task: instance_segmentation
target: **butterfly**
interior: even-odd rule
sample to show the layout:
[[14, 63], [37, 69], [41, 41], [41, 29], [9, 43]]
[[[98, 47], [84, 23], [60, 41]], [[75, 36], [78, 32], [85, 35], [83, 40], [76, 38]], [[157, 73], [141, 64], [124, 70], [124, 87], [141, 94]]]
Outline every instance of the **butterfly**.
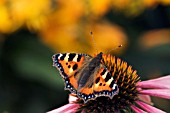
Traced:
[[104, 55], [101, 51], [100, 53], [93, 57], [87, 54], [67, 53], [60, 53], [53, 55], [52, 60], [53, 58], [53, 66], [54, 66], [59, 70], [60, 74], [64, 81], [65, 85], [65, 90], [69, 90], [72, 93], [76, 94], [79, 98], [83, 99], [85, 103], [89, 101], [90, 100], [94, 100], [98, 97], [103, 96], [109, 97], [111, 100], [114, 96], [114, 95], [118, 94], [119, 90], [119, 89], [113, 78], [111, 74], [107, 68], [102, 62], [103, 56]]

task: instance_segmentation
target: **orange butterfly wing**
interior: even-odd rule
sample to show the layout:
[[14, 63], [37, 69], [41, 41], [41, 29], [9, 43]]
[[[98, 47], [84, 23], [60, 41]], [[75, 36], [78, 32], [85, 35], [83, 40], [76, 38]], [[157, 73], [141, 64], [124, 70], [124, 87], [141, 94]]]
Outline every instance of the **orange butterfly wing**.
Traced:
[[[106, 96], [110, 98], [111, 98], [118, 93], [118, 88], [117, 84], [114, 83], [114, 80], [107, 68], [99, 61], [102, 59], [102, 53], [99, 53], [96, 57], [92, 58], [92, 57], [86, 54], [66, 53], [58, 53], [60, 54], [53, 55], [53, 64], [59, 71], [61, 75], [61, 76], [65, 82], [65, 88], [66, 90], [70, 90], [73, 93], [77, 94], [77, 96], [81, 98], [86, 102], [90, 100], [94, 100], [96, 98], [100, 96]], [[92, 67], [92, 71], [88, 69]]]
[[[89, 56], [85, 54], [68, 53], [60, 53], [58, 54], [53, 55], [52, 60], [53, 58], [53, 66], [55, 66], [59, 71], [61, 76], [65, 82], [65, 90], [69, 90], [73, 93], [76, 93], [76, 91], [78, 87], [76, 75], [77, 74], [77, 70], [79, 70], [82, 66], [85, 61], [85, 57]], [[90, 59], [90, 56], [89, 57]]]
[[117, 84], [115, 84], [114, 80], [109, 71], [103, 66], [102, 66], [94, 76], [91, 76], [84, 87], [77, 91], [78, 96], [84, 100], [86, 102], [90, 100], [94, 100], [96, 98], [100, 96], [106, 96], [112, 99], [114, 95], [116, 95], [118, 92], [118, 88]]
[[106, 96], [112, 99], [114, 95], [116, 95], [118, 92], [118, 87], [116, 83], [115, 83], [113, 78], [110, 73], [106, 68], [101, 68], [99, 71], [99, 73], [97, 73], [94, 85], [94, 92], [97, 97], [100, 96]]

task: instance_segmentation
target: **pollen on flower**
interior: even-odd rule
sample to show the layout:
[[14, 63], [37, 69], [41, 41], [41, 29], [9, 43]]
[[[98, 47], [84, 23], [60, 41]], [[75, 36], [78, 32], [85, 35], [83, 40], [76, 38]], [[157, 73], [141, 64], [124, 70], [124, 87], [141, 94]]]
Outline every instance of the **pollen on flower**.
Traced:
[[103, 58], [103, 62], [109, 70], [114, 78], [119, 88], [119, 94], [114, 96], [112, 100], [113, 102], [114, 100], [114, 106], [117, 110], [118, 109], [122, 108], [127, 107], [131, 104], [133, 104], [138, 97], [137, 96], [138, 93], [136, 85], [140, 80], [140, 78], [137, 74], [137, 71], [132, 69], [132, 67], [127, 65], [127, 63], [123, 61], [122, 62], [120, 58], [115, 58], [114, 56], [108, 55], [104, 55]]

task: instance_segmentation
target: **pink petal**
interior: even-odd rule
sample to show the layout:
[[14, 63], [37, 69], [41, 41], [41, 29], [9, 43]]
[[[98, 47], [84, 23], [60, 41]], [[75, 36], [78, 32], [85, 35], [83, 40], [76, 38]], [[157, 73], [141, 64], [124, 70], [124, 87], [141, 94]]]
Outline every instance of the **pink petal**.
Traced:
[[66, 113], [64, 112], [71, 113], [75, 113], [77, 109], [79, 106], [79, 104], [67, 104], [63, 106], [54, 110], [47, 112], [48, 113]]
[[69, 99], [69, 103], [73, 103], [77, 101], [78, 99], [74, 94], [70, 94], [69, 97], [68, 101]]
[[141, 101], [136, 101], [137, 104], [146, 111], [150, 113], [167, 113], [157, 108], [147, 104]]
[[153, 105], [153, 104], [149, 95], [138, 94], [138, 98], [144, 102], [148, 104]]
[[81, 110], [83, 111], [80, 113], [86, 113], [85, 110]]
[[169, 75], [162, 77], [158, 78], [145, 81], [138, 82], [137, 86], [143, 88], [150, 88], [165, 89], [170, 89], [170, 81], [169, 83], [170, 79], [170, 75]]
[[143, 90], [139, 91], [140, 94], [144, 94], [152, 96], [160, 97], [163, 98], [170, 99], [170, 89], [152, 89], [148, 90]]
[[137, 113], [148, 113], [146, 112], [141, 109], [140, 109], [137, 107], [133, 105], [129, 106]]

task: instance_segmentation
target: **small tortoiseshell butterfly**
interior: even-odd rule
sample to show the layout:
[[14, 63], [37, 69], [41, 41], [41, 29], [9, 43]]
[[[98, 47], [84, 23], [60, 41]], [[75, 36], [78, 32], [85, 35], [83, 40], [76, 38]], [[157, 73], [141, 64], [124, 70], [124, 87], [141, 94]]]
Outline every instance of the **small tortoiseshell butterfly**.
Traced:
[[53, 58], [53, 66], [57, 67], [65, 83], [65, 90], [69, 90], [70, 92], [75, 94], [80, 98], [84, 100], [84, 102], [86, 102], [90, 100], [94, 100], [96, 98], [100, 96], [106, 96], [112, 99], [114, 95], [118, 94], [119, 90], [119, 89], [113, 78], [111, 74], [107, 68], [102, 62], [102, 59], [103, 53], [101, 52], [94, 57], [91, 56], [86, 54], [68, 53], [61, 53], [53, 55], [52, 60]]

